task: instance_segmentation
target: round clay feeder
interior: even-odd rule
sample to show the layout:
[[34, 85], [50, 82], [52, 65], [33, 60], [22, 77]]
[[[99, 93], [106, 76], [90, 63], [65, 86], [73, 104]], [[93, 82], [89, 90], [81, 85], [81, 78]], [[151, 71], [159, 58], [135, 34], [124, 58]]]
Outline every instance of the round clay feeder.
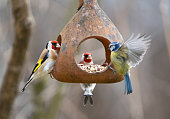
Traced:
[[61, 46], [60, 51], [58, 51], [58, 56], [57, 60], [55, 64], [55, 67], [52, 73], [55, 79], [62, 82], [75, 83], [114, 83], [119, 82], [123, 80], [123, 76], [117, 74], [112, 72], [113, 71], [107, 68], [101, 72], [93, 73], [89, 73], [81, 69], [77, 64], [75, 58], [75, 56], [80, 45], [87, 40], [98, 40], [103, 46], [105, 50], [104, 49], [105, 60], [103, 64], [107, 63], [110, 64], [110, 50], [108, 50], [108, 47], [111, 42], [116, 41], [123, 43], [123, 39], [121, 35], [115, 26], [108, 17], [99, 6], [97, 2], [97, 0], [84, 0], [84, 4], [68, 23], [61, 32], [57, 39]]

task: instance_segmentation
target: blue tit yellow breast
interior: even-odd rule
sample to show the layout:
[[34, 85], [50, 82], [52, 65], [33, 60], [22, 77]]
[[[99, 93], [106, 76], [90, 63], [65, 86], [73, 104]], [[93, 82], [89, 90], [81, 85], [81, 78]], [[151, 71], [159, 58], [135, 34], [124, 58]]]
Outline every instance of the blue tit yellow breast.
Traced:
[[128, 58], [126, 53], [122, 52], [123, 51], [119, 51], [115, 52], [111, 52], [111, 61], [114, 66], [115, 69], [119, 74], [124, 75], [128, 72], [129, 68], [129, 64], [128, 66], [127, 61], [128, 59], [126, 58]]

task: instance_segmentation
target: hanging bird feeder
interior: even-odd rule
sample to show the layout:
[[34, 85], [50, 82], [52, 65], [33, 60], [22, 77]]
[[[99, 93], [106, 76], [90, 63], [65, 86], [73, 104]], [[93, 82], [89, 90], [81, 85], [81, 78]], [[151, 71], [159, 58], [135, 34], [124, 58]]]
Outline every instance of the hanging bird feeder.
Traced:
[[62, 82], [75, 83], [114, 83], [119, 82], [123, 80], [123, 76], [117, 74], [112, 72], [112, 70], [111, 70], [106, 67], [104, 71], [93, 73], [89, 73], [81, 69], [76, 62], [74, 57], [77, 50], [77, 49], [81, 43], [89, 39], [96, 39], [101, 42], [105, 49], [105, 55], [106, 59], [104, 63], [105, 64], [110, 64], [110, 51], [108, 48], [109, 44], [114, 41], [119, 41], [117, 42], [123, 43], [123, 39], [121, 35], [115, 26], [112, 22], [99, 6], [97, 2], [97, 0], [84, 0], [84, 2], [82, 6], [80, 6], [78, 11], [77, 12], [64, 28], [61, 32], [57, 39], [61, 46], [60, 51], [58, 51], [58, 58], [55, 64], [55, 67], [52, 73], [55, 79]]

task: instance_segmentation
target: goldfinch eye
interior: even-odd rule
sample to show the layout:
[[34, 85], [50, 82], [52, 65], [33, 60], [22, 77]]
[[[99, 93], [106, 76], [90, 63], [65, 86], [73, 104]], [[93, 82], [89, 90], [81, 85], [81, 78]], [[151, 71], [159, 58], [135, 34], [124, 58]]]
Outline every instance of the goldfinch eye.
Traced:
[[52, 43], [52, 45], [56, 46], [56, 43]]
[[89, 55], [85, 55], [83, 56], [87, 58], [88, 56]]

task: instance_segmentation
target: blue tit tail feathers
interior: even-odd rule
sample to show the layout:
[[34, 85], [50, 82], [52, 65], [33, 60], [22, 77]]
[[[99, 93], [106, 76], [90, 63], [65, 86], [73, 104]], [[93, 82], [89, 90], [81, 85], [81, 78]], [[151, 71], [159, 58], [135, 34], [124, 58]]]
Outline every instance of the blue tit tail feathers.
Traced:
[[125, 89], [124, 94], [128, 93], [127, 94], [127, 95], [131, 93], [132, 93], [132, 87], [129, 75], [129, 73], [127, 73], [124, 75], [125, 85]]

